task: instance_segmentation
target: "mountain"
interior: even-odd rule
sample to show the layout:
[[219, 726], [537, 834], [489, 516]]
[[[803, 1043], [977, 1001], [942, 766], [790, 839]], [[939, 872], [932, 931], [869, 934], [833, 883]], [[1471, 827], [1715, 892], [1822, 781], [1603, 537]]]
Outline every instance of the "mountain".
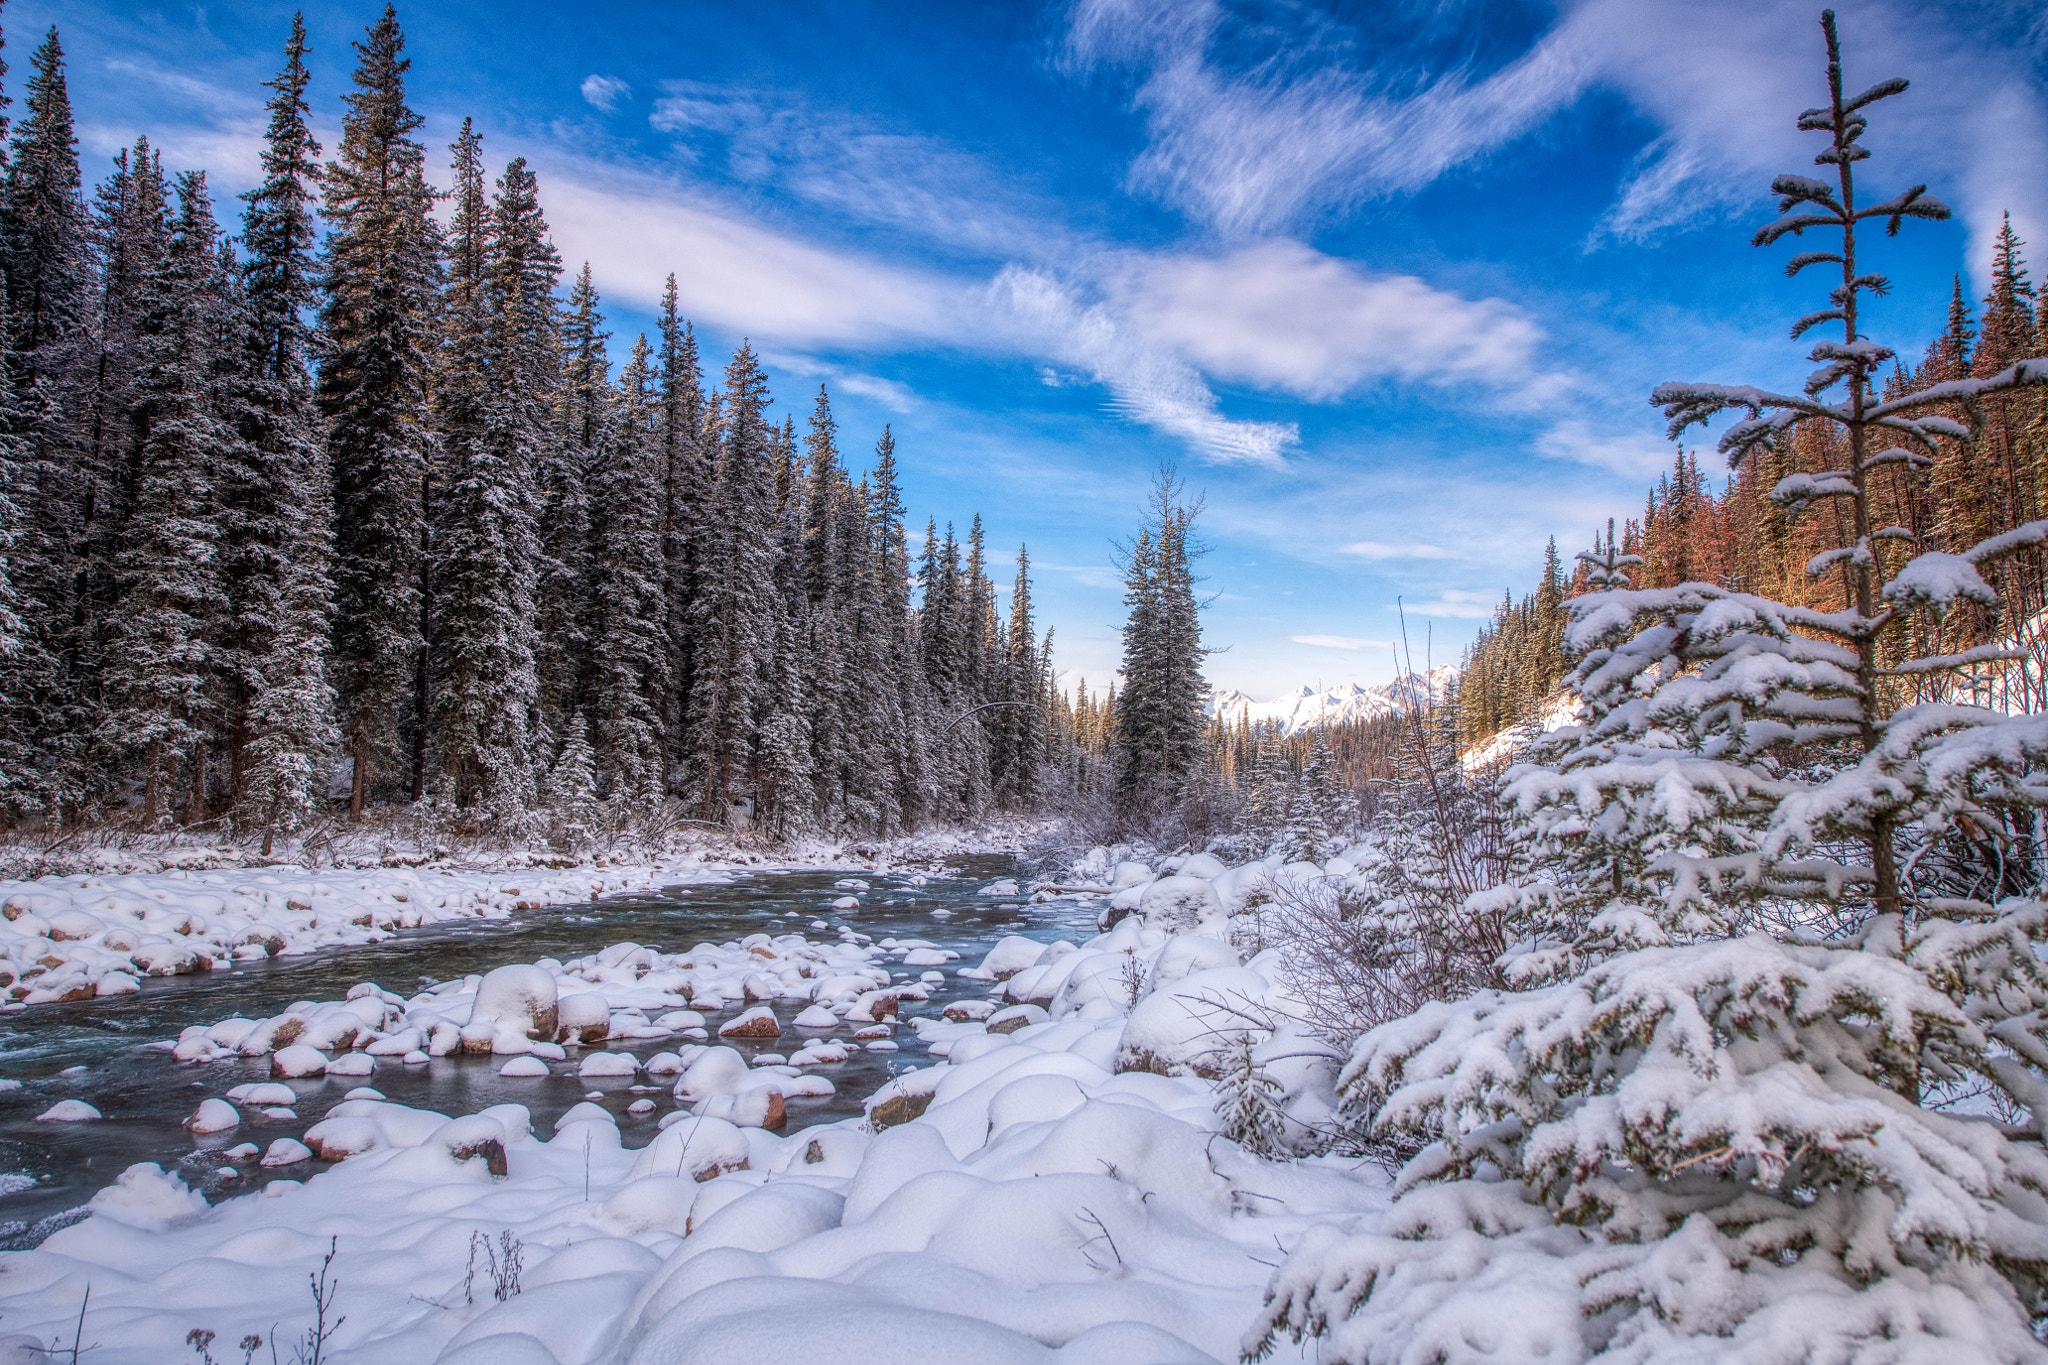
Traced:
[[1314, 728], [1356, 721], [1366, 721], [1401, 711], [1409, 704], [1429, 698], [1441, 699], [1458, 672], [1454, 666], [1443, 664], [1425, 674], [1409, 673], [1377, 687], [1348, 683], [1319, 690], [1306, 684], [1269, 702], [1259, 702], [1235, 689], [1214, 689], [1205, 703], [1205, 713], [1236, 723], [1244, 719], [1280, 722], [1289, 736]]

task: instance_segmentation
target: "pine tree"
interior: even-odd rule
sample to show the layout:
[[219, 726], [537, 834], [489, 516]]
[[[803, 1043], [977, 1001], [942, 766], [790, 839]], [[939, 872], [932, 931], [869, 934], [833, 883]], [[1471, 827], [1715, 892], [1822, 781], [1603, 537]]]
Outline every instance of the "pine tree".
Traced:
[[148, 310], [141, 331], [144, 356], [137, 382], [154, 413], [138, 476], [136, 507], [118, 569], [118, 597], [113, 610], [106, 668], [107, 712], [100, 736], [111, 753], [139, 757], [143, 783], [142, 819], [151, 826], [166, 817], [180, 760], [185, 760], [193, 805], [205, 802], [204, 747], [220, 700], [212, 686], [212, 636], [227, 599], [219, 568], [220, 488], [238, 440], [216, 405], [214, 372], [218, 357], [218, 234], [201, 173], [182, 174], [177, 181], [178, 214], [170, 249], [146, 287]]
[[558, 437], [539, 451], [535, 474], [540, 498], [539, 524], [541, 549], [537, 595], [542, 710], [545, 723], [556, 729], [570, 711], [588, 704], [591, 610], [596, 567], [591, 554], [591, 483], [611, 418], [609, 370], [599, 298], [586, 263], [579, 273], [559, 320], [561, 381], [556, 393]]
[[593, 558], [597, 577], [592, 634], [593, 747], [601, 787], [614, 799], [649, 804], [662, 798], [667, 743], [662, 705], [668, 691], [662, 542], [664, 490], [660, 440], [660, 395], [652, 350], [641, 335], [620, 375], [609, 434], [593, 484]]
[[227, 740], [231, 757], [230, 793], [241, 823], [265, 830], [266, 850], [274, 834], [303, 826], [323, 791], [332, 727], [324, 656], [331, 622], [331, 478], [318, 433], [308, 361], [311, 339], [305, 318], [317, 299], [314, 208], [321, 150], [307, 123], [304, 19], [295, 14], [282, 71], [272, 81], [261, 185], [246, 194], [242, 240], [248, 259], [239, 279], [244, 306], [235, 419], [240, 440], [223, 488], [223, 568], [229, 610]]
[[1701, 383], [1658, 387], [1673, 433], [1734, 410], [1719, 446], [1738, 465], [1800, 438], [1824, 446], [1841, 464], [1779, 476], [1769, 496], [1792, 510], [1839, 499], [1836, 543], [1810, 561], [1809, 577], [1838, 576], [1842, 607], [1822, 611], [1701, 581], [1642, 589], [1626, 584], [1633, 537], [1603, 547], [1570, 609], [1582, 722], [1508, 780], [1522, 846], [1541, 864], [1522, 884], [1466, 899], [1467, 914], [1511, 912], [1553, 985], [1437, 1006], [1375, 1029], [1353, 1046], [1341, 1093], [1384, 1134], [1425, 1149], [1381, 1235], [1312, 1234], [1279, 1271], [1251, 1346], [1262, 1354], [1281, 1333], [1324, 1336], [1322, 1358], [1347, 1363], [1431, 1350], [1480, 1303], [1468, 1288], [1545, 1277], [1577, 1300], [1561, 1319], [1495, 1336], [1495, 1358], [1933, 1358], [2032, 1359], [2048, 1301], [2048, 1170], [2039, 1149], [2048, 1057], [2048, 906], [1987, 877], [1958, 897], [1922, 883], [1921, 857], [1967, 828], [2031, 859], [2048, 751], [2044, 718], [1938, 703], [1889, 709], [1891, 682], [2012, 655], [1997, 649], [1881, 662], [1913, 613], [1999, 604], [1978, 568], [2048, 541], [2048, 522], [2030, 522], [1954, 553], [1914, 548], [1906, 531], [1873, 524], [1885, 475], [1919, 476], [1939, 443], [1974, 435], [1940, 410], [2048, 383], [2048, 358], [1882, 400], [1873, 391], [1892, 353], [1860, 331], [1862, 296], [1886, 286], [1859, 258], [1858, 224], [1948, 216], [1920, 187], [1861, 207], [1855, 193], [1868, 107], [1907, 88], [1895, 79], [1845, 99], [1834, 14], [1823, 15], [1829, 100], [1797, 122], [1827, 136], [1822, 178], [1779, 176], [1779, 216], [1755, 241], [1820, 230], [1831, 249], [1799, 253], [1789, 267], [1839, 266], [1841, 281], [1793, 333], [1836, 322], [1842, 340], [1818, 342], [1804, 395]]
[[697, 578], [696, 541], [710, 482], [710, 468], [703, 443], [705, 406], [697, 347], [692, 328], [679, 317], [676, 278], [669, 275], [660, 307], [660, 417], [658, 438], [663, 481], [663, 520], [664, 626], [668, 650], [667, 693], [662, 702], [663, 725], [670, 751], [664, 755], [665, 787], [673, 787], [682, 764], [686, 727], [685, 709], [693, 687], [695, 660], [691, 621]]
[[109, 471], [89, 465], [77, 425], [79, 394], [89, 365], [92, 275], [91, 247], [60, 40], [54, 27], [34, 52], [22, 119], [14, 128], [0, 198], [0, 264], [5, 276], [8, 362], [22, 441], [11, 483], [22, 530], [8, 558], [22, 625], [21, 648], [8, 663], [4, 691], [21, 719], [31, 762], [16, 775], [15, 788], [55, 815], [84, 798], [91, 781], [82, 739], [96, 724], [92, 670], [93, 602], [81, 596], [82, 581], [92, 577], [88, 549], [100, 532], [96, 513], [105, 506]]
[[455, 146], [456, 211], [451, 230], [451, 285], [443, 321], [442, 380], [436, 393], [446, 450], [446, 487], [438, 510], [435, 728], [441, 768], [457, 806], [481, 808], [502, 820], [516, 819], [536, 799], [535, 742], [539, 691], [535, 613], [539, 551], [534, 473], [553, 440], [552, 410], [557, 377], [552, 290], [560, 269], [540, 212], [533, 178], [521, 158], [509, 164], [494, 202], [486, 202], [479, 140], [467, 122]]
[[542, 799], [549, 809], [570, 823], [572, 833], [582, 835], [595, 823], [598, 813], [594, 760], [584, 716], [579, 712], [571, 715], [565, 723], [565, 735], [542, 790]]
[[734, 804], [754, 798], [753, 781], [762, 702], [772, 674], [776, 605], [773, 582], [774, 466], [776, 435], [764, 411], [770, 402], [765, 377], [750, 346], [743, 344], [726, 369], [721, 440], [701, 531], [698, 588], [691, 610], [697, 647], [689, 710], [690, 777], [694, 802], [704, 820], [725, 824]]
[[1118, 714], [1118, 789], [1128, 798], [1152, 803], [1174, 798], [1202, 759], [1203, 699], [1207, 691], [1201, 672], [1204, 653], [1200, 641], [1199, 604], [1195, 596], [1192, 560], [1200, 553], [1192, 532], [1201, 510], [1200, 499], [1189, 500], [1179, 479], [1171, 470], [1162, 470], [1154, 484], [1149, 520], [1127, 552], [1124, 567], [1128, 616], [1124, 634], [1124, 686]]
[[429, 475], [434, 463], [428, 398], [439, 271], [439, 234], [430, 214], [435, 194], [425, 178], [423, 147], [410, 136], [422, 121], [406, 103], [404, 41], [390, 5], [355, 48], [359, 58], [337, 159], [326, 167], [324, 213], [331, 228], [324, 269], [317, 398], [327, 425], [327, 447], [335, 491], [335, 620], [332, 645], [343, 747], [352, 761], [350, 816], [360, 820], [373, 785], [404, 768], [409, 746], [415, 794], [424, 781], [426, 668]]

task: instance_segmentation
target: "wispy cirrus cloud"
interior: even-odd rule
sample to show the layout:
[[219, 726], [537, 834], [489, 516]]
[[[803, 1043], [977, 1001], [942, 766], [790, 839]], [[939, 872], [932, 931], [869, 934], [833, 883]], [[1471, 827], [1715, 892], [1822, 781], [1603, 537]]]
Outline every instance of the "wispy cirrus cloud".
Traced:
[[[1285, 39], [1237, 58], [1239, 15], [1221, 0], [1078, 0], [1070, 12], [1064, 51], [1076, 67], [1115, 67], [1134, 73], [1133, 105], [1146, 116], [1148, 142], [1131, 167], [1130, 182], [1229, 238], [1286, 230], [1344, 205], [1414, 191], [1456, 167], [1498, 151], [1597, 89], [1617, 92], [1658, 128], [1618, 186], [1594, 239], [1637, 239], [1759, 198], [1771, 174], [1804, 166], [1814, 152], [1787, 114], [1820, 98], [1817, 17], [1807, 0], [1563, 0], [1557, 20], [1490, 72], [1454, 66], [1417, 83], [1406, 51], [1379, 52], [1332, 33], [1330, 20], [1299, 15]], [[1868, 0], [1843, 16], [1847, 58], [1859, 87], [1901, 73], [1916, 81], [1910, 100], [1884, 110], [1886, 149], [1906, 182], [1948, 170], [1980, 253], [2007, 207], [2031, 236], [2048, 230], [2048, 185], [2030, 171], [2048, 154], [2048, 99], [2042, 73], [2048, 33], [2035, 6], [1926, 4], [1911, 0]]]
[[1402, 603], [1403, 609], [1424, 616], [1466, 619], [1483, 619], [1493, 615], [1497, 599], [1488, 594], [1456, 589], [1443, 589], [1436, 599], [1415, 603]]
[[1393, 641], [1356, 637], [1322, 634], [1295, 634], [1288, 637], [1291, 642], [1312, 647], [1352, 652], [1393, 647]]
[[1392, 544], [1369, 540], [1349, 542], [1340, 547], [1344, 554], [1371, 561], [1396, 560], [1436, 560], [1457, 558], [1452, 552], [1433, 544]]
[[1132, 169], [1131, 181], [1229, 235], [1259, 234], [1292, 225], [1341, 201], [1416, 189], [1471, 156], [1521, 134], [1576, 96], [1594, 74], [1577, 45], [1563, 40], [1540, 43], [1520, 59], [1484, 79], [1449, 72], [1413, 94], [1394, 95], [1379, 74], [1348, 62], [1349, 48], [1305, 35], [1245, 69], [1229, 69], [1218, 58], [1219, 39], [1230, 16], [1220, 0], [1082, 0], [1073, 10], [1066, 43], [1070, 59], [1082, 66], [1109, 62], [1140, 72], [1134, 103], [1147, 114], [1151, 141]]
[[1673, 448], [1669, 442], [1651, 434], [1615, 434], [1598, 431], [1582, 418], [1568, 418], [1552, 425], [1537, 435], [1532, 445], [1545, 458], [1587, 465], [1629, 478], [1649, 479], [1673, 460]]
[[578, 89], [585, 102], [601, 110], [609, 112], [615, 109], [620, 101], [630, 96], [631, 87], [627, 81], [614, 76], [594, 73], [585, 77]]

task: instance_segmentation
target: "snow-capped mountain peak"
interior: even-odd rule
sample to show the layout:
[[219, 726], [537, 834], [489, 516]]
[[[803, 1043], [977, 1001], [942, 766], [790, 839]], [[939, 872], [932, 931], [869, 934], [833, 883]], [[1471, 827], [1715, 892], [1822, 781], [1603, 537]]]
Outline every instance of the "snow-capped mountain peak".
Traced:
[[1355, 683], [1338, 684], [1321, 690], [1305, 684], [1264, 703], [1237, 689], [1213, 689], [1204, 708], [1208, 714], [1233, 722], [1279, 721], [1289, 736], [1323, 726], [1373, 719], [1400, 711], [1412, 701], [1441, 697], [1458, 672], [1454, 666], [1442, 665], [1425, 674], [1408, 673], [1388, 683], [1371, 686]]

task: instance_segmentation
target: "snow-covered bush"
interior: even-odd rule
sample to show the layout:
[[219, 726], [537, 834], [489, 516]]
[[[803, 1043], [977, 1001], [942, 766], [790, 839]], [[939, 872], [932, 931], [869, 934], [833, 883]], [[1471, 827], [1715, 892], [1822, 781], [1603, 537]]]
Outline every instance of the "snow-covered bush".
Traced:
[[1303, 1240], [1280, 1269], [1246, 1351], [1262, 1355], [1282, 1336], [1323, 1336], [1323, 1361], [2038, 1360], [2048, 1309], [2048, 1057], [2047, 907], [2033, 897], [1933, 897], [1914, 885], [1913, 854], [1959, 826], [1994, 842], [2048, 803], [2048, 719], [1936, 704], [1891, 710], [1887, 679], [1979, 665], [1998, 651], [1912, 659], [1899, 649], [1911, 613], [1998, 603], [1976, 566], [2048, 541], [2048, 524], [2033, 523], [1955, 554], [1923, 548], [1906, 528], [1875, 526], [1874, 475], [1913, 479], [1963, 427], [1935, 409], [2048, 378], [2048, 360], [1882, 402], [1872, 381], [1893, 354], [1858, 331], [1859, 297], [1885, 285], [1857, 265], [1857, 223], [1947, 216], [1920, 188], [1859, 208], [1852, 183], [1868, 106], [1906, 88], [1892, 80], [1845, 99], [1833, 15], [1825, 15], [1830, 103], [1800, 115], [1799, 127], [1828, 134], [1830, 180], [1779, 177], [1780, 219], [1756, 234], [1759, 245], [1815, 229], [1839, 231], [1839, 249], [1801, 254], [1789, 266], [1839, 265], [1842, 281], [1793, 334], [1840, 321], [1843, 340], [1818, 344], [1803, 397], [1728, 385], [1668, 384], [1655, 392], [1676, 434], [1731, 408], [1745, 413], [1720, 439], [1732, 462], [1808, 422], [1834, 427], [1848, 467], [1787, 477], [1772, 496], [1787, 508], [1836, 499], [1847, 539], [1811, 562], [1811, 575], [1839, 574], [1839, 605], [1827, 611], [1700, 583], [1636, 590], [1611, 542], [1593, 561], [1598, 591], [1566, 603], [1582, 720], [1509, 774], [1503, 792], [1531, 870], [1464, 903], [1505, 925], [1507, 984], [1382, 1024], [1357, 1040], [1339, 1086], [1351, 1111], [1418, 1148], [1389, 1219], [1367, 1230], [1325, 1229]]

